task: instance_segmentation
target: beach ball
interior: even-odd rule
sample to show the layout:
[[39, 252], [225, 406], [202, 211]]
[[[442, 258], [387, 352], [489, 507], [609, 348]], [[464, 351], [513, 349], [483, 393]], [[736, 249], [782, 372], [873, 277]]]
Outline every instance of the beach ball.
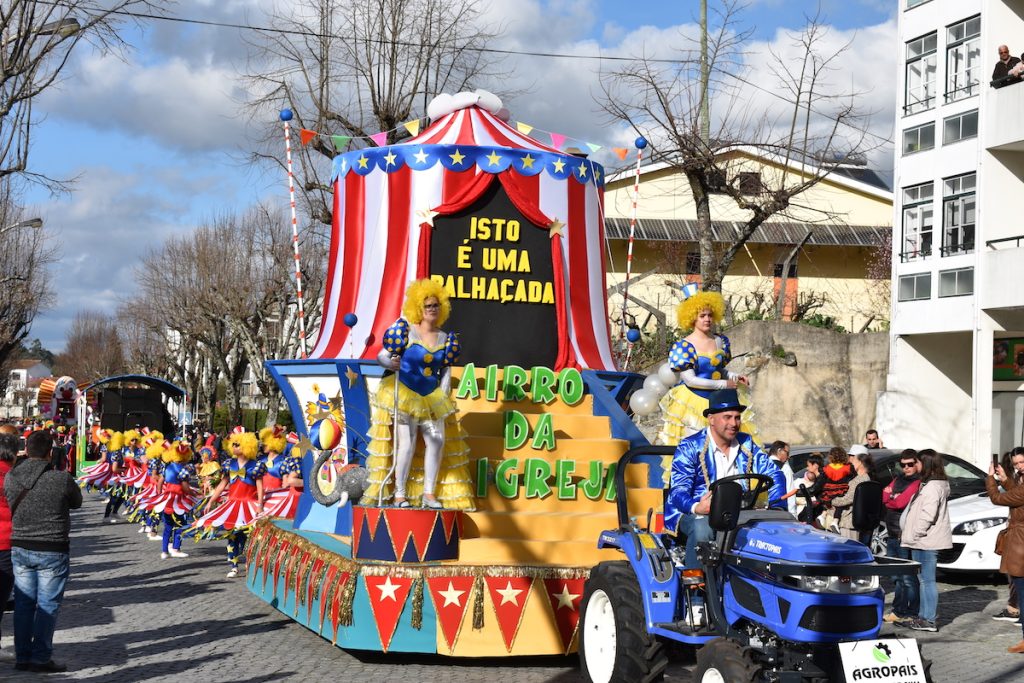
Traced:
[[313, 424], [310, 430], [310, 441], [315, 448], [319, 450], [331, 450], [339, 445], [342, 435], [342, 428], [334, 419], [327, 418], [318, 421]]

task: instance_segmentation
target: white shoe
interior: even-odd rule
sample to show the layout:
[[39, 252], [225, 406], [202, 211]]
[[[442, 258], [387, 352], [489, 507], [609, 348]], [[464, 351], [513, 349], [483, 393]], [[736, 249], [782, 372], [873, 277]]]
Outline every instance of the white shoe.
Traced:
[[120, 522], [121, 520], [117, 517], [112, 515], [109, 519], [109, 523], [112, 524], [116, 524]]
[[143, 533], [147, 532], [147, 531], [146, 527], [142, 526], [141, 525], [137, 531], [137, 533]]
[[167, 559], [170, 557], [169, 553], [165, 552], [161, 552], [161, 559]]
[[162, 541], [162, 536], [153, 532], [149, 532], [147, 536], [147, 539], [153, 541]]
[[170, 557], [175, 558], [186, 558], [190, 556], [186, 553], [172, 548], [169, 552]]
[[425, 496], [422, 499], [423, 507], [429, 509], [443, 509], [443, 505], [435, 497], [429, 498]]
[[232, 568], [227, 574], [227, 578], [235, 578], [239, 576], [239, 570], [236, 568]]
[[149, 526], [148, 525], [143, 527], [143, 532], [148, 533], [146, 534], [151, 534], [153, 533], [153, 529]]

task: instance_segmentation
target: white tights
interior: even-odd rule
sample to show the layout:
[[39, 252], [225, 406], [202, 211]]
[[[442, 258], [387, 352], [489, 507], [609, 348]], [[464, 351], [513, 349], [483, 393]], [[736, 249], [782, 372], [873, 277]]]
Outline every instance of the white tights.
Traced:
[[396, 447], [395, 498], [406, 498], [406, 486], [409, 476], [418, 433], [422, 433], [425, 445], [424, 466], [424, 494], [433, 496], [445, 440], [445, 429], [444, 420], [418, 420], [405, 415], [400, 415], [395, 427]]

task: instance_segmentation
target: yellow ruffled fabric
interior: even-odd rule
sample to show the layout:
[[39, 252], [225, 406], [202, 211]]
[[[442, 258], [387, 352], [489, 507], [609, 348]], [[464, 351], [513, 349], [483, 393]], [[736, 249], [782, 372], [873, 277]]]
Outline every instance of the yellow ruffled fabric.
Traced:
[[[399, 408], [404, 411], [407, 406], [416, 419], [444, 420], [446, 436], [439, 474], [435, 487], [435, 496], [445, 509], [474, 510], [474, 483], [471, 476], [468, 446], [465, 441], [467, 434], [458, 419], [453, 401], [439, 390], [424, 398], [399, 383]], [[394, 381], [392, 376], [383, 380], [372, 402], [371, 427], [368, 433], [370, 440], [366, 465], [369, 472], [367, 484], [360, 505], [376, 506], [379, 502], [390, 504], [394, 488], [394, 476], [384, 482], [393, 463], [392, 458], [391, 408], [394, 404]], [[415, 450], [406, 489], [407, 500], [414, 508], [421, 505], [424, 486], [424, 445], [420, 439]]]
[[[675, 446], [684, 438], [707, 427], [707, 421], [702, 412], [708, 408], [708, 400], [695, 393], [683, 384], [678, 384], [662, 397], [660, 404], [663, 415], [663, 424], [657, 438], [657, 444]], [[751, 435], [755, 441], [759, 441], [757, 429], [754, 422], [755, 416], [750, 406], [744, 412], [740, 428], [741, 432]], [[742, 403], [749, 405], [749, 390], [742, 385], [737, 389]]]

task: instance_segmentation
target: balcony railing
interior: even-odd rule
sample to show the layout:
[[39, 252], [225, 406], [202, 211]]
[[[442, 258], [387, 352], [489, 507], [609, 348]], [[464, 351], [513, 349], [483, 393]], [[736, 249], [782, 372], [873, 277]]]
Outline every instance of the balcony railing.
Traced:
[[961, 254], [968, 254], [973, 253], [975, 245], [973, 240], [944, 245], [940, 249], [940, 253], [943, 257]]
[[902, 252], [899, 255], [901, 262], [910, 262], [926, 258], [932, 255], [932, 252], [930, 248], [925, 248], [921, 249], [918, 249]]
[[1022, 239], [1024, 241], [1024, 235], [1019, 235], [1017, 236], [995, 239], [986, 241], [986, 246], [992, 249], [998, 249], [995, 245], [1013, 242], [1015, 248], [1020, 248]]

